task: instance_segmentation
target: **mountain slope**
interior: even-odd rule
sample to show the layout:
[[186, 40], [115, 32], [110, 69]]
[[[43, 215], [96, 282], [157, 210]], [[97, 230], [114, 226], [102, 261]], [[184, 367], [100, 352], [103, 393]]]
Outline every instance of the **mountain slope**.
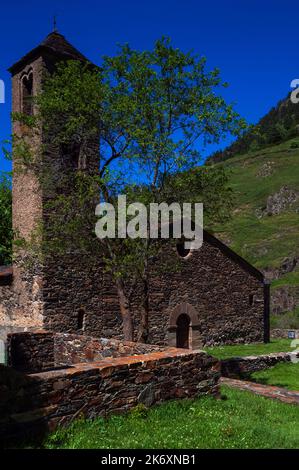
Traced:
[[250, 130], [224, 150], [215, 152], [207, 161], [214, 163], [227, 160], [233, 157], [237, 154], [243, 154], [250, 151], [265, 148], [271, 145], [276, 145], [298, 136], [299, 112], [299, 106], [291, 101], [289, 94], [285, 99], [279, 101], [276, 106], [271, 109], [266, 115], [262, 117], [256, 125], [252, 126]]
[[[273, 320], [276, 326], [299, 327], [299, 137], [255, 152], [250, 152], [243, 155], [235, 156], [216, 165], [224, 165], [230, 173], [230, 184], [235, 194], [235, 199], [232, 219], [224, 225], [214, 227], [217, 236], [228, 244], [238, 253], [258, 268], [262, 270], [272, 282], [273, 312], [281, 315], [278, 319]], [[283, 318], [281, 314], [288, 312]]]

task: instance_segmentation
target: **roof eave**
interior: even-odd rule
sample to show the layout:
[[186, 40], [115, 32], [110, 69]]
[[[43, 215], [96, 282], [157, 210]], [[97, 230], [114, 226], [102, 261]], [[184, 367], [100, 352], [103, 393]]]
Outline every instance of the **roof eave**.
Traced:
[[264, 284], [266, 282], [264, 274], [256, 268], [250, 263], [242, 257], [216, 237], [209, 232], [203, 229], [204, 235], [204, 239], [212, 244], [216, 246], [228, 257], [239, 265], [250, 274], [262, 283]]
[[64, 60], [62, 59], [69, 60], [80, 60], [78, 61], [89, 63], [88, 59], [83, 56], [74, 57], [71, 53], [56, 51], [49, 47], [41, 45], [39, 45], [31, 51], [10, 67], [9, 66], [8, 71], [13, 75], [17, 73], [22, 69], [27, 62], [30, 63], [36, 58], [48, 54], [59, 59]]
[[8, 70], [11, 74], [15, 74], [19, 71], [17, 70], [22, 68], [26, 62], [32, 62], [32, 60], [36, 57], [41, 56], [45, 48], [44, 47], [44, 46], [39, 45], [12, 65], [8, 69]]

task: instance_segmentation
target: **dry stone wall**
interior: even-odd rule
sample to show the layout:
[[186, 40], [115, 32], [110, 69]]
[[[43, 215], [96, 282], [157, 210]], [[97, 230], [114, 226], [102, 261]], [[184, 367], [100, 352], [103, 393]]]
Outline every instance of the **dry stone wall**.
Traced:
[[[113, 339], [99, 338], [39, 330], [40, 331], [21, 332], [8, 334], [7, 349], [8, 365], [19, 371], [24, 371], [28, 373], [36, 372], [82, 363], [100, 361], [108, 357], [113, 358], [138, 355], [164, 351], [164, 347], [153, 345], [140, 343], [121, 341]], [[170, 351], [176, 348], [168, 348]]]
[[7, 342], [7, 347], [8, 365], [16, 370], [27, 372], [32, 372], [45, 370], [54, 368], [55, 364], [54, 357], [54, 335], [52, 332], [40, 331], [36, 331], [32, 332], [14, 333], [8, 335]]
[[279, 353], [273, 353], [266, 355], [255, 356], [239, 357], [235, 357], [224, 360], [221, 361], [221, 375], [225, 377], [236, 378], [246, 378], [252, 373], [256, 371], [267, 369], [274, 366], [279, 363], [290, 362], [294, 358], [299, 358], [299, 352], [293, 351], [295, 352]]
[[54, 336], [54, 348], [55, 362], [56, 366], [63, 365], [68, 365], [89, 362], [98, 361], [108, 357], [120, 357], [144, 354], [166, 350], [164, 347], [140, 343], [129, 342], [112, 339], [101, 338], [99, 339], [87, 336], [81, 336], [70, 334], [62, 334], [56, 333]]
[[219, 361], [203, 352], [174, 349], [170, 351], [163, 351], [127, 357], [107, 358], [97, 362], [77, 364], [71, 367], [31, 374], [27, 374], [9, 367], [0, 366], [0, 416], [0, 438], [7, 438], [16, 435], [31, 435], [36, 431], [41, 438], [43, 432], [55, 429], [59, 425], [65, 425], [80, 417], [93, 418], [100, 416], [105, 417], [113, 413], [123, 413], [141, 403], [147, 407], [170, 399], [183, 398], [193, 398], [208, 394], [215, 396], [219, 394]]

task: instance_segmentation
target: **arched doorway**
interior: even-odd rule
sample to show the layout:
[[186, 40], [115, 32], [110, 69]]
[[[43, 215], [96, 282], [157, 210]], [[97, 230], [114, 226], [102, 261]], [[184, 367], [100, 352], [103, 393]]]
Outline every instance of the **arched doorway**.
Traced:
[[178, 305], [170, 312], [167, 336], [169, 346], [174, 347], [194, 349], [199, 349], [202, 347], [201, 326], [198, 313], [193, 306], [187, 302], [183, 302]]
[[189, 349], [189, 343], [190, 321], [190, 317], [186, 314], [182, 314], [178, 317], [177, 321], [176, 340], [176, 347], [179, 348], [184, 348]]

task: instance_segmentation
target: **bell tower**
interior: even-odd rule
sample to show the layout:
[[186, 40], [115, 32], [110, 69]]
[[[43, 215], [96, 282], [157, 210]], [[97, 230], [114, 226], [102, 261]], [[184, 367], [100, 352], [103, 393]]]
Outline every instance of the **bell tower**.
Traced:
[[[66, 40], [64, 36], [55, 30], [46, 37], [44, 41], [11, 66], [9, 70], [12, 76], [12, 113], [21, 113], [29, 117], [34, 115], [36, 111], [33, 97], [42, 92], [44, 73], [53, 73], [57, 64], [62, 61], [77, 60], [84, 62], [88, 62], [86, 58]], [[43, 287], [45, 283], [44, 268], [38, 265], [28, 267], [25, 262], [26, 253], [16, 249], [13, 264], [13, 279], [11, 289], [12, 293], [8, 307], [4, 314], [7, 324], [28, 328], [44, 327], [44, 298]], [[28, 242], [43, 216], [43, 192], [38, 179], [34, 172], [30, 167], [23, 171], [18, 161], [17, 153], [14, 147], [13, 156], [13, 188], [12, 193], [13, 227], [16, 239], [23, 239]], [[29, 148], [32, 161], [43, 153], [43, 131], [35, 132], [28, 126], [16, 120], [13, 124], [13, 133], [16, 137], [15, 141], [17, 146], [19, 142], [23, 142]]]
[[[32, 98], [42, 91], [43, 76], [45, 72], [52, 73], [58, 61], [78, 60], [87, 62], [87, 59], [78, 51], [60, 34], [56, 30], [48, 35], [42, 43], [27, 54], [12, 66], [9, 70], [12, 75], [12, 113], [21, 113], [30, 116], [35, 114], [35, 107]], [[15, 171], [13, 182], [13, 226], [14, 230], [19, 237], [27, 239], [30, 234], [35, 227], [38, 219], [41, 215], [41, 195], [34, 176], [29, 172], [21, 172]], [[43, 135], [33, 136], [25, 125], [15, 122], [13, 125], [13, 134], [22, 139], [27, 143], [34, 158], [41, 150]], [[17, 170], [16, 159], [14, 155], [14, 170]]]

